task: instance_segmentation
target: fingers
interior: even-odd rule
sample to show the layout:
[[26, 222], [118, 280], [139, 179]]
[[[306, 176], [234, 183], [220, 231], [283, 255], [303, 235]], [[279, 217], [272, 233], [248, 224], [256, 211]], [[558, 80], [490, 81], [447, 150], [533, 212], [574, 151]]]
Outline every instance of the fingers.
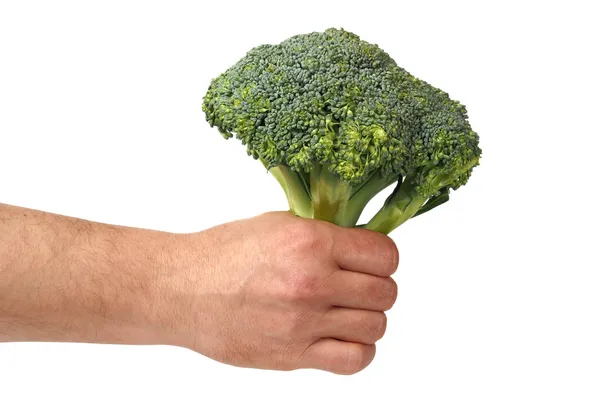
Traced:
[[385, 332], [387, 324], [387, 317], [383, 312], [367, 310], [362, 310], [343, 308], [332, 308], [324, 317], [320, 327], [320, 332], [322, 337], [328, 337], [349, 342], [353, 342], [365, 344], [373, 344], [382, 338]]
[[349, 375], [359, 372], [368, 366], [372, 361], [375, 355], [375, 345], [368, 345], [357, 343], [341, 341], [327, 338], [318, 340], [307, 349], [297, 362], [297, 368], [311, 368], [323, 370], [342, 375]]
[[399, 254], [396, 246], [392, 239], [385, 235], [380, 233], [368, 230], [355, 228], [335, 228], [333, 251], [333, 258], [340, 268], [355, 272], [360, 272], [384, 277], [391, 276], [396, 270], [398, 266]]
[[329, 296], [330, 302], [332, 306], [379, 311], [385, 311], [391, 309], [397, 298], [398, 290], [397, 285], [393, 279], [389, 277], [381, 277], [360, 273], [345, 271], [338, 271], [331, 276], [330, 284], [331, 292]]

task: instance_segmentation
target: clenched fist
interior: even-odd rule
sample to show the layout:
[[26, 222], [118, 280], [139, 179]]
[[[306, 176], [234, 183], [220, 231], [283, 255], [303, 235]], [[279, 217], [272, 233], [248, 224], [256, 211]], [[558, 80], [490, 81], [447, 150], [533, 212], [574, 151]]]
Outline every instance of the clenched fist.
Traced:
[[317, 368], [341, 374], [353, 374], [365, 368], [374, 358], [375, 342], [383, 336], [386, 328], [385, 311], [391, 308], [397, 298], [397, 287], [391, 277], [398, 265], [398, 252], [392, 240], [385, 235], [366, 230], [342, 228], [326, 222], [298, 218], [286, 212], [265, 214], [255, 218], [222, 225], [200, 233], [182, 236], [178, 242], [177, 259], [170, 264], [169, 275], [162, 280], [163, 305], [176, 312], [171, 317], [173, 331], [181, 336], [177, 343], [222, 362], [239, 366], [286, 370], [301, 368]]

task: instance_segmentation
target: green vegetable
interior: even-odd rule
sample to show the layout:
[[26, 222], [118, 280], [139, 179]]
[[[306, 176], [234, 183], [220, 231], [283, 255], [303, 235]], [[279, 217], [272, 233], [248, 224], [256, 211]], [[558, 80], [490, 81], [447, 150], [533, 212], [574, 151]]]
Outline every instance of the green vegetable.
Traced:
[[442, 91], [414, 77], [396, 64], [390, 56], [376, 45], [360, 40], [359, 36], [344, 30], [329, 29], [325, 32], [293, 36], [278, 45], [262, 45], [253, 49], [237, 63], [211, 82], [203, 101], [203, 109], [211, 126], [216, 126], [225, 138], [236, 137], [246, 146], [248, 154], [260, 160], [281, 185], [288, 199], [290, 210], [298, 216], [326, 220], [345, 227], [354, 227], [366, 205], [378, 192], [395, 183], [396, 187], [381, 209], [364, 227], [387, 234], [412, 217], [423, 213], [447, 201], [451, 189], [455, 190], [466, 183], [480, 158], [479, 138], [468, 123], [466, 108]]

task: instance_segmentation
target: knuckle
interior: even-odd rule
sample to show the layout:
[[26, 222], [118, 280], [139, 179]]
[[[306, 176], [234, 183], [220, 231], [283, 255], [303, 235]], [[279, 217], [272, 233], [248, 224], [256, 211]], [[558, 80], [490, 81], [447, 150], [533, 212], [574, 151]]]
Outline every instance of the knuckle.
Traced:
[[326, 236], [318, 223], [306, 220], [302, 220], [291, 225], [286, 230], [287, 237], [286, 241], [291, 243], [292, 247], [301, 252], [311, 252], [323, 247], [326, 240]]
[[376, 337], [377, 335], [378, 340], [382, 338], [385, 334], [387, 329], [387, 317], [385, 313], [381, 313]]
[[319, 276], [310, 274], [307, 272], [302, 272], [297, 274], [289, 281], [288, 290], [288, 296], [293, 301], [303, 301], [312, 299], [316, 296], [320, 288]]
[[384, 236], [386, 243], [384, 244], [386, 248], [381, 250], [383, 263], [387, 274], [392, 275], [397, 271], [399, 264], [399, 252], [397, 246], [391, 238]]
[[383, 313], [377, 313], [371, 321], [370, 328], [370, 335], [374, 342], [375, 341], [380, 340], [384, 335], [386, 331], [387, 325], [387, 316]]
[[391, 278], [387, 278], [383, 283], [379, 285], [378, 291], [377, 295], [383, 307], [383, 310], [388, 310], [392, 308], [395, 303], [397, 299], [398, 293], [398, 287], [396, 282]]
[[298, 340], [298, 337], [306, 333], [306, 329], [310, 328], [311, 318], [312, 317], [310, 312], [306, 311], [307, 312], [299, 312], [291, 314], [287, 316], [286, 320], [278, 324], [278, 330], [276, 331], [284, 337], [284, 339], [288, 339], [294, 341]]
[[366, 366], [367, 362], [367, 355], [364, 346], [360, 345], [352, 345], [348, 347], [345, 356], [341, 365], [341, 372], [349, 375], [357, 373], [361, 371]]
[[302, 220], [298, 219], [298, 221], [286, 226], [286, 231], [289, 238], [298, 241], [309, 240], [313, 240], [317, 234], [316, 225], [308, 220]]
[[399, 251], [397, 245], [390, 239], [392, 247], [391, 249], [392, 251], [392, 256], [390, 270], [390, 274], [394, 274], [397, 270], [399, 266]]
[[397, 271], [399, 260], [399, 252], [396, 244], [390, 237], [377, 232], [364, 230], [365, 234], [363, 235], [357, 249], [363, 250], [363, 255], [371, 256], [375, 258], [377, 266], [377, 273], [383, 273], [387, 276], [391, 275]]

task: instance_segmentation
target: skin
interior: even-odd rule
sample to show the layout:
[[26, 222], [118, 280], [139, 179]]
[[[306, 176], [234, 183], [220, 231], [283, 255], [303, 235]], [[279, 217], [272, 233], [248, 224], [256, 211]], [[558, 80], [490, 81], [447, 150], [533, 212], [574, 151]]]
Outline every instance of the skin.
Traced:
[[385, 312], [391, 308], [397, 298], [397, 287], [391, 276], [398, 266], [398, 251], [392, 240], [383, 234], [367, 230], [342, 228], [326, 222], [299, 218], [287, 212], [275, 212], [218, 226], [198, 233], [178, 234], [110, 225], [0, 204], [0, 342], [41, 341], [165, 345], [184, 347], [223, 363], [243, 367], [282, 370], [313, 368], [340, 374], [353, 374], [364, 369], [374, 359], [376, 342], [383, 337], [386, 326]]

